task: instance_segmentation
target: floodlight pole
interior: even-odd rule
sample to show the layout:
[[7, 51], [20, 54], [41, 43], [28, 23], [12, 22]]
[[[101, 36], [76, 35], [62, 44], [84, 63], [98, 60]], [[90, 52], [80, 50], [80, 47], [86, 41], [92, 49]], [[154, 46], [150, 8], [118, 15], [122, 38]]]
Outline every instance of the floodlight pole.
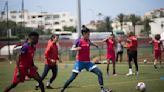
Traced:
[[81, 0], [77, 0], [77, 16], [78, 14], [77, 19], [77, 30], [78, 36], [79, 38], [81, 34], [80, 30], [81, 32]]
[[10, 45], [10, 40], [9, 29], [8, 16], [8, 1], [6, 1], [6, 9], [7, 15], [6, 13], [7, 19], [6, 17], [7, 26], [6, 24], [7, 28], [7, 37], [8, 41], [7, 39], [8, 47], [8, 59], [11, 60]]

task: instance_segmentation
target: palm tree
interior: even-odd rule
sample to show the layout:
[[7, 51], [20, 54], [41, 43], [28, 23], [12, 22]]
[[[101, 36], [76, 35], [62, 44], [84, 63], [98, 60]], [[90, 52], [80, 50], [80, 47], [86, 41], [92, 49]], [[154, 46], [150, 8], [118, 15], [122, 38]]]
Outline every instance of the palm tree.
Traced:
[[140, 17], [135, 15], [136, 14], [131, 14], [130, 16], [130, 20], [132, 23], [134, 34], [137, 33], [135, 31], [135, 27], [138, 22], [140, 22]]
[[110, 17], [107, 16], [105, 19], [105, 27], [107, 32], [110, 31], [108, 32], [112, 32], [113, 35], [113, 31], [111, 25], [111, 21]]
[[149, 37], [149, 33], [151, 29], [151, 28], [149, 24], [149, 23], [154, 22], [152, 20], [146, 17], [143, 22], [144, 26], [144, 30], [147, 34], [148, 38]]
[[120, 13], [117, 17], [118, 21], [119, 21], [121, 26], [121, 30], [123, 30], [123, 26], [124, 18], [124, 14]]

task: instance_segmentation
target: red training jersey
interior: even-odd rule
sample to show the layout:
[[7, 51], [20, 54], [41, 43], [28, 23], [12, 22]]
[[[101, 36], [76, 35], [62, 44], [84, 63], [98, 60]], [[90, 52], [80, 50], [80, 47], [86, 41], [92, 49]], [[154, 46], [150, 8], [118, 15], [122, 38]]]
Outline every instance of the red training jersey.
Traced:
[[127, 48], [131, 51], [137, 51], [138, 45], [137, 37], [135, 36], [131, 36], [128, 38], [129, 42], [127, 44]]
[[45, 64], [51, 65], [55, 64], [54, 63], [53, 64], [51, 60], [53, 59], [55, 62], [56, 64], [56, 60], [59, 60], [58, 53], [58, 48], [56, 43], [54, 43], [50, 40], [49, 39], [45, 52], [45, 60], [46, 58]]
[[162, 42], [159, 40], [153, 40], [154, 51], [161, 51], [161, 46]]
[[19, 63], [20, 61], [19, 66], [20, 67], [24, 67], [28, 68], [32, 66], [33, 64], [33, 59], [36, 48], [35, 46], [32, 46], [28, 43], [24, 43], [22, 46], [19, 58]]
[[81, 39], [77, 39], [75, 43], [75, 47], [81, 47], [81, 50], [78, 51], [76, 55], [76, 59], [80, 61], [86, 62], [90, 62], [90, 40], [88, 39], [79, 38]]

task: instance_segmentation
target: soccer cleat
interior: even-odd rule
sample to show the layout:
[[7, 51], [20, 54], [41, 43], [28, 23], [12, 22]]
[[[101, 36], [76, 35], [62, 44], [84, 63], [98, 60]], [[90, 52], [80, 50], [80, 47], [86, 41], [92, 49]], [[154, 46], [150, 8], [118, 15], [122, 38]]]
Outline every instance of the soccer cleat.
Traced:
[[50, 86], [46, 86], [47, 89], [55, 89], [49, 85]]
[[110, 74], [108, 73], [110, 72], [107, 72], [107, 76], [108, 78]]
[[61, 92], [64, 92], [64, 89], [62, 89]]
[[127, 73], [126, 75], [128, 76], [132, 76], [134, 74], [132, 73]]
[[154, 68], [157, 69], [157, 67], [158, 66], [154, 65]]
[[38, 90], [39, 86], [35, 86], [35, 90]]
[[100, 90], [102, 91], [100, 92], [113, 92], [111, 91], [113, 90], [104, 88]]
[[116, 72], [114, 75], [113, 73], [113, 76], [117, 76]]

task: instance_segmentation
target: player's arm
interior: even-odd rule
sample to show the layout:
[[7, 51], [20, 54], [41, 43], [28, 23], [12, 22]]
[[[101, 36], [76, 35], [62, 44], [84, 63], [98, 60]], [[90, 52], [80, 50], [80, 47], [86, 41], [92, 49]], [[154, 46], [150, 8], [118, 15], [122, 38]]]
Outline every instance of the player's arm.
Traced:
[[104, 39], [100, 42], [106, 42], [108, 40], [108, 36], [107, 38]]
[[92, 46], [96, 46], [94, 47], [98, 48], [98, 45], [92, 42], [90, 42], [91, 47]]
[[54, 61], [54, 60], [49, 57], [50, 52], [52, 44], [53, 43], [48, 43], [48, 44], [45, 51], [45, 57], [47, 61], [55, 62]]
[[149, 41], [149, 44], [152, 44], [153, 42], [153, 40]]
[[71, 49], [73, 51], [77, 51], [81, 50], [79, 39], [77, 39]]
[[60, 62], [58, 63], [62, 63], [62, 59], [61, 58], [59, 54], [57, 60]]

